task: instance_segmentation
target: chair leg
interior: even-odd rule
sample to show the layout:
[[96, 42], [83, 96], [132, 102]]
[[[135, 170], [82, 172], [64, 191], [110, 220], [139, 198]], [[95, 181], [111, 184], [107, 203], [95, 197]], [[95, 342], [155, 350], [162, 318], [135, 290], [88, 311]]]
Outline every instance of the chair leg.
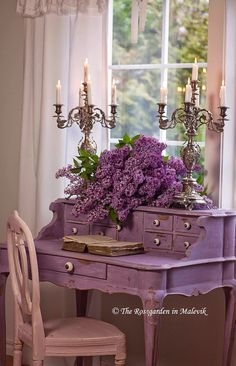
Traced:
[[115, 358], [115, 366], [125, 366], [125, 359], [121, 359]]
[[33, 360], [33, 366], [43, 366], [43, 360]]
[[13, 366], [21, 366], [22, 362], [22, 354], [23, 344], [21, 343], [16, 343], [14, 344], [13, 361]]

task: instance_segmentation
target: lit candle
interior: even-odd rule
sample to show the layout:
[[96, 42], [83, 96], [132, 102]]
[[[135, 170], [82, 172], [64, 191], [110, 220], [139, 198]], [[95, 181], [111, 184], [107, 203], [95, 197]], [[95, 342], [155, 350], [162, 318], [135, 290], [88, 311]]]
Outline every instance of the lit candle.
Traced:
[[79, 107], [82, 107], [84, 105], [83, 92], [84, 90], [82, 82], [81, 83], [79, 90]]
[[61, 84], [59, 79], [56, 85], [56, 104], [61, 104]]
[[92, 105], [92, 101], [91, 86], [91, 82], [90, 77], [88, 74], [87, 89], [88, 105]]
[[198, 80], [198, 69], [197, 60], [195, 57], [195, 61], [193, 65], [192, 66], [192, 80]]
[[116, 105], [116, 84], [114, 79], [113, 78], [111, 93], [111, 103], [112, 105]]
[[160, 89], [160, 103], [166, 104], [167, 102], [167, 87], [166, 89], [163, 85]]
[[185, 94], [185, 102], [191, 102], [192, 94], [192, 89], [190, 83], [190, 78], [188, 78], [188, 84], [186, 85]]
[[88, 60], [86, 57], [84, 64], [84, 82], [87, 82], [88, 80]]
[[226, 101], [225, 103], [226, 97], [226, 87], [224, 83], [224, 79], [222, 82], [222, 84], [220, 88], [220, 105], [221, 107], [225, 107], [226, 105]]

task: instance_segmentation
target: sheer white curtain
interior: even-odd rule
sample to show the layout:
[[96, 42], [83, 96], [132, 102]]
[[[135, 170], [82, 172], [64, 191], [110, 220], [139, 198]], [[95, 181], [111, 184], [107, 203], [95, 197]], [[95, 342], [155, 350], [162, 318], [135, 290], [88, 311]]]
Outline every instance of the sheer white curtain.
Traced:
[[[61, 79], [62, 91], [63, 114], [67, 116], [68, 111], [78, 104], [79, 88], [83, 75], [83, 65], [85, 58], [88, 58], [92, 85], [92, 92], [93, 102], [104, 110], [106, 109], [107, 93], [107, 52], [106, 48], [107, 32], [107, 12], [99, 13], [95, 7], [90, 11], [73, 15], [61, 16], [51, 13], [38, 17], [25, 19], [25, 49], [24, 72], [23, 119], [20, 164], [19, 211], [35, 235], [41, 227], [50, 222], [51, 214], [48, 208], [51, 201], [63, 196], [64, 181], [54, 179], [57, 169], [72, 161], [72, 156], [76, 154], [78, 141], [82, 138], [78, 125], [74, 126], [69, 129], [59, 130], [54, 119], [55, 87], [57, 80]], [[44, 318], [60, 315], [71, 315], [74, 311], [74, 300], [73, 291], [58, 289], [47, 284], [42, 284], [41, 301]], [[106, 130], [100, 126], [94, 126], [93, 136], [98, 146], [98, 151], [106, 147]], [[99, 308], [99, 299], [92, 295], [94, 304]], [[97, 312], [95, 308], [89, 308], [89, 313], [96, 316]], [[25, 354], [25, 363], [30, 363], [30, 356]], [[53, 307], [57, 298], [57, 306]], [[49, 360], [50, 366], [54, 360]]]
[[[50, 202], [63, 195], [63, 181], [55, 180], [55, 171], [71, 160], [72, 155], [76, 153], [77, 144], [81, 137], [78, 125], [69, 129], [59, 130], [56, 126], [56, 120], [53, 119], [55, 98], [55, 86], [58, 78], [62, 82], [62, 92], [63, 114], [66, 116], [69, 109], [78, 105], [78, 94], [79, 86], [83, 76], [83, 64], [86, 57], [88, 58], [92, 83], [93, 102], [104, 109], [106, 105], [107, 79], [106, 42], [106, 12], [96, 14], [82, 13], [71, 16], [60, 16], [53, 14], [48, 14], [41, 17], [27, 18], [25, 22], [25, 58], [24, 81], [23, 122], [20, 167], [20, 195], [19, 210], [35, 234], [44, 225], [49, 222], [51, 216], [48, 209]], [[94, 126], [94, 138], [98, 145], [98, 149], [104, 148], [106, 132], [99, 126]]]

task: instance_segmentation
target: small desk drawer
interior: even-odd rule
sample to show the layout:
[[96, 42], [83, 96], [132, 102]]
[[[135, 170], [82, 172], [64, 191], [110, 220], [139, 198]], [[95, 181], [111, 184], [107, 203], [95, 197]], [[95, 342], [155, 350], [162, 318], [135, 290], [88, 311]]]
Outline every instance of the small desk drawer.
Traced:
[[115, 227], [110, 227], [97, 224], [91, 224], [90, 230], [90, 234], [97, 235], [107, 236], [113, 238], [113, 239], [117, 239], [117, 231]]
[[72, 275], [79, 275], [91, 277], [95, 278], [106, 279], [106, 263], [97, 263], [83, 260], [79, 260], [75, 258], [65, 257], [60, 257], [54, 256], [52, 259], [52, 256], [43, 254], [38, 254], [37, 258], [38, 258], [39, 269], [44, 270], [42, 269], [55, 271], [57, 272], [68, 273]]
[[174, 223], [174, 231], [177, 232], [182, 232], [188, 234], [188, 233], [193, 234], [198, 234], [200, 233], [200, 229], [196, 222], [197, 218], [193, 217], [183, 216], [175, 216]]
[[173, 238], [173, 247], [174, 251], [180, 252], [184, 252], [192, 245], [196, 242], [197, 238], [197, 237], [192, 236], [180, 235], [174, 235]]
[[160, 249], [171, 249], [172, 245], [172, 236], [173, 235], [169, 234], [154, 232], [147, 232], [147, 230], [144, 234], [144, 246], [145, 248]]
[[65, 221], [71, 221], [82, 222], [86, 222], [87, 220], [87, 216], [85, 214], [81, 214], [78, 216], [73, 215], [72, 212], [73, 205], [70, 204], [66, 204], [65, 207]]
[[88, 235], [89, 233], [89, 224], [71, 223], [66, 223], [65, 226], [64, 231], [64, 235]]
[[173, 217], [170, 215], [161, 214], [149, 213], [145, 213], [144, 218], [144, 228], [147, 229], [165, 231], [172, 231], [172, 225], [173, 227], [172, 221], [173, 223]]

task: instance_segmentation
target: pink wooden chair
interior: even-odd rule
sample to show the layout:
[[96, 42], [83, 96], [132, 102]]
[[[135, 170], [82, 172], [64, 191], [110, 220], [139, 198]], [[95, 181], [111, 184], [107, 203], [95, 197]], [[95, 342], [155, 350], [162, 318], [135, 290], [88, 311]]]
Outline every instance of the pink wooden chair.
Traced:
[[[24, 343], [32, 348], [32, 357], [34, 366], [42, 366], [45, 356], [90, 356], [115, 355], [115, 365], [124, 366], [126, 357], [125, 336], [121, 331], [111, 324], [98, 320], [86, 317], [57, 319], [53, 319], [45, 322], [42, 321], [40, 306], [40, 296], [38, 266], [33, 237], [28, 227], [20, 217], [15, 210], [8, 220], [7, 227], [7, 240], [9, 265], [13, 290], [15, 301], [15, 328], [14, 351], [14, 361], [13, 366], [21, 366], [22, 350]], [[29, 271], [33, 280], [31, 286], [29, 280]]]

